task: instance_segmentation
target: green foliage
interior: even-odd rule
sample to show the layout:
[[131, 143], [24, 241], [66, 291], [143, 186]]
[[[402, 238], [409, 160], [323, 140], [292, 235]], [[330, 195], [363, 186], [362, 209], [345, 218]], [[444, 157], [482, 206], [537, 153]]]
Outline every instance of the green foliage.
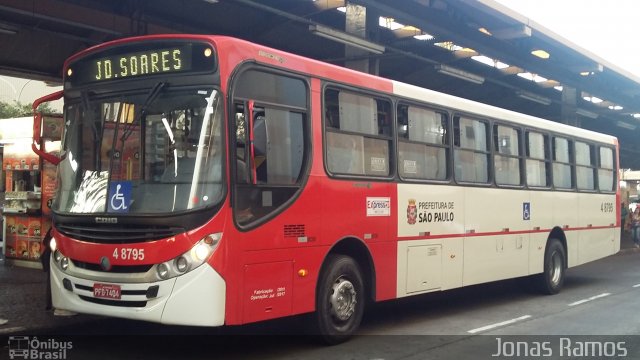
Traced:
[[[31, 116], [33, 113], [31, 104], [25, 104], [18, 102], [14, 101], [13, 103], [1, 102], [0, 100], [0, 119], [14, 118], [19, 117]], [[52, 114], [58, 112], [51, 108], [50, 103], [45, 103], [38, 107], [39, 111], [45, 114]]]

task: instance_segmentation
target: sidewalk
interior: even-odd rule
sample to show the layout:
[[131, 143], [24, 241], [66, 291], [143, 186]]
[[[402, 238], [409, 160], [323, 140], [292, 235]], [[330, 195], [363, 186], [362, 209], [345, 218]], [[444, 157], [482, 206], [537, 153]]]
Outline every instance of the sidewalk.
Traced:
[[623, 232], [622, 237], [621, 235], [620, 253], [618, 254], [622, 254], [632, 252], [640, 252], [640, 248], [636, 248], [631, 237], [631, 233], [629, 232]]
[[41, 270], [14, 266], [6, 264], [3, 257], [0, 260], [0, 324], [7, 320], [0, 328], [0, 336], [16, 333], [27, 332], [34, 332], [40, 329], [56, 328], [86, 321], [97, 317], [87, 315], [66, 317], [53, 316], [53, 311], [45, 311], [45, 273]]
[[[41, 270], [18, 267], [5, 264], [4, 259], [0, 258], [0, 336], [5, 336], [14, 333], [33, 333], [48, 329], [64, 327], [99, 319], [97, 316], [80, 314], [76, 316], [64, 317], [54, 316], [52, 311], [45, 311], [45, 273]], [[640, 252], [640, 248], [635, 248], [628, 232], [621, 240], [621, 251], [616, 255], [621, 255]], [[7, 323], [2, 324], [6, 319]]]

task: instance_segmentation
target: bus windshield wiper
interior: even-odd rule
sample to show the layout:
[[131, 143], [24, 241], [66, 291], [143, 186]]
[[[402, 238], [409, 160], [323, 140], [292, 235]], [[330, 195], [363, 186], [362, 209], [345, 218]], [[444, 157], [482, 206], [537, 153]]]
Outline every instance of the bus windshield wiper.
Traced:
[[123, 134], [120, 139], [124, 147], [124, 142], [126, 141], [133, 131], [134, 124], [141, 121], [145, 117], [148, 106], [155, 100], [162, 90], [167, 84], [166, 82], [157, 82], [147, 96], [142, 106], [141, 106], [137, 116], [134, 116], [134, 119], [129, 123], [127, 125], [123, 131]]
[[[94, 139], [94, 143], [96, 147], [94, 149], [96, 169], [98, 176], [101, 170], [101, 154], [99, 150], [102, 144], [102, 132], [99, 130], [95, 121], [93, 112], [91, 108], [89, 96], [88, 91], [82, 91], [81, 96], [82, 104], [84, 108], [86, 118], [92, 127]], [[104, 122], [104, 117], [101, 121]]]

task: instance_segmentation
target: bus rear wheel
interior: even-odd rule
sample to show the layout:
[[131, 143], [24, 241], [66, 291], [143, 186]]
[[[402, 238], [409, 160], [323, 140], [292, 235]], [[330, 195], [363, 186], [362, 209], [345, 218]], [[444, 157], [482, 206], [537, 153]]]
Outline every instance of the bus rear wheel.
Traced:
[[364, 287], [360, 268], [353, 258], [343, 255], [329, 255], [319, 279], [316, 298], [316, 307], [315, 320], [318, 333], [323, 341], [328, 344], [337, 344], [345, 341], [353, 335], [359, 326], [364, 312]]
[[542, 293], [551, 295], [556, 294], [561, 290], [564, 282], [566, 266], [566, 252], [564, 247], [560, 241], [556, 239], [550, 239], [547, 244], [545, 252], [543, 273], [538, 275], [536, 280], [539, 288]]

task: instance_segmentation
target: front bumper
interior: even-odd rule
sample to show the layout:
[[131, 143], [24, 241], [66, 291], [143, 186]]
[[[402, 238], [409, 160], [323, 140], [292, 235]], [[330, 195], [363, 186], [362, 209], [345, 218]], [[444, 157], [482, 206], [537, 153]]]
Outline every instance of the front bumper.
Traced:
[[75, 312], [139, 320], [176, 325], [203, 326], [224, 326], [226, 286], [223, 278], [212, 268], [206, 263], [183, 275], [163, 281], [140, 283], [120, 283], [99, 281], [102, 283], [120, 285], [122, 294], [120, 300], [107, 300], [94, 297], [93, 288], [96, 281], [68, 275], [54, 264], [52, 258], [51, 275], [52, 303], [55, 308], [70, 310]]

